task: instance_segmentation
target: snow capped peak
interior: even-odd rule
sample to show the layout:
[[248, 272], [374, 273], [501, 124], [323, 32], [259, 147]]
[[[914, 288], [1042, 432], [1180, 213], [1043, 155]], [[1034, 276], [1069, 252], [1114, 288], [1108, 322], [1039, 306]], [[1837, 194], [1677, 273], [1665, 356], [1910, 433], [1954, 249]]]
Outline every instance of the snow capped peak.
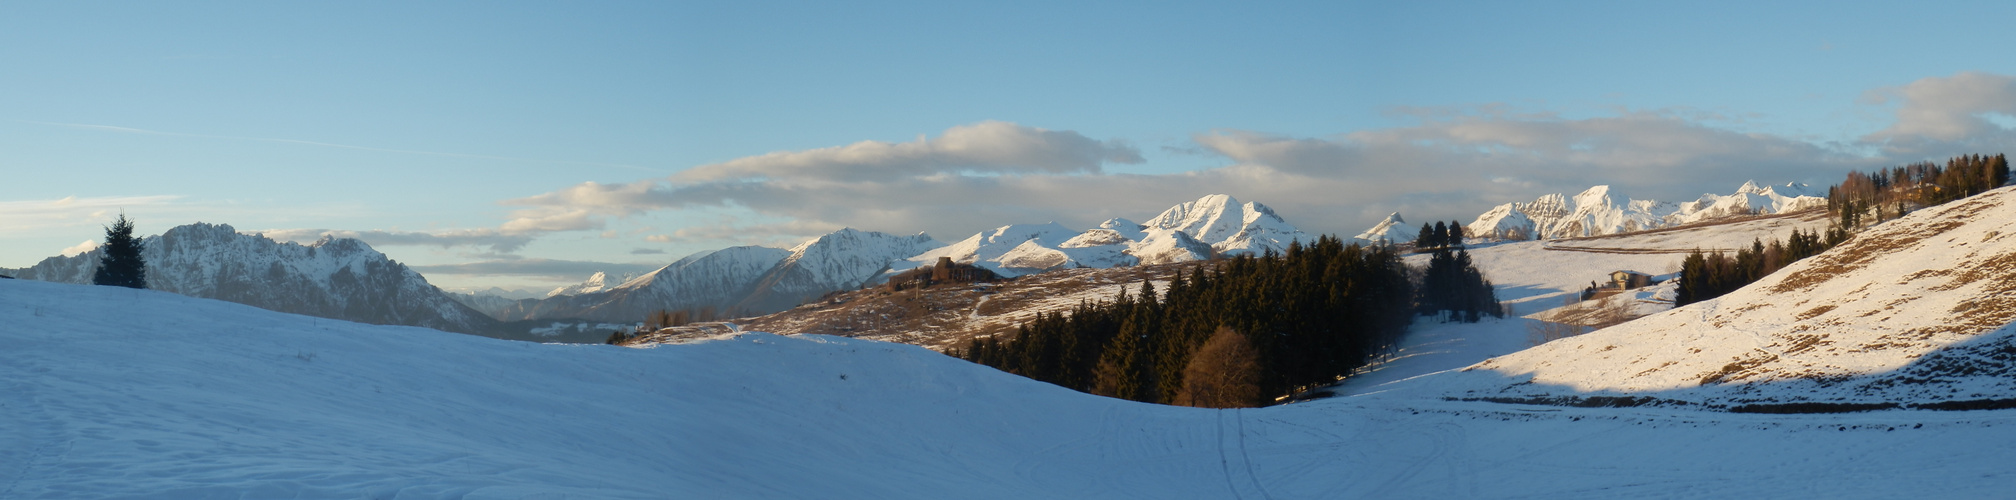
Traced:
[[1172, 229], [1187, 233], [1193, 238], [1207, 242], [1219, 242], [1231, 238], [1247, 223], [1246, 207], [1238, 204], [1237, 200], [1228, 195], [1214, 194], [1175, 206], [1145, 223], [1151, 229]]
[[1144, 232], [1146, 226], [1124, 218], [1113, 218], [1102, 222], [1099, 226], [1100, 229], [1108, 230], [1128, 239], [1137, 241], [1146, 237]]
[[1418, 235], [1418, 228], [1407, 223], [1398, 212], [1394, 212], [1371, 228], [1354, 237], [1354, 241], [1364, 244], [1389, 244], [1410, 241]]
[[1115, 217], [1107, 220], [1098, 225], [1100, 228], [1109, 229], [1138, 231], [1143, 230], [1145, 226], [1128, 219]]
[[1590, 207], [1606, 207], [1611, 206], [1610, 185], [1598, 185], [1590, 188], [1573, 197], [1574, 206], [1570, 210], [1582, 211]]
[[1741, 194], [1745, 193], [1754, 194], [1764, 194], [1768, 192], [1768, 188], [1758, 186], [1754, 180], [1748, 180], [1736, 190], [1736, 193]]
[[959, 263], [973, 264], [992, 269], [999, 273], [1020, 274], [1002, 270], [1000, 258], [1026, 243], [1031, 243], [1048, 248], [1057, 248], [1076, 237], [1080, 233], [1053, 222], [1042, 224], [1014, 224], [979, 233], [959, 242], [910, 257], [897, 268], [906, 269], [935, 264], [939, 257], [948, 257]]
[[612, 280], [607, 272], [597, 271], [585, 280], [577, 284], [559, 287], [547, 293], [547, 297], [578, 295], [603, 291], [631, 281], [639, 277], [639, 275], [627, 273], [619, 276]]

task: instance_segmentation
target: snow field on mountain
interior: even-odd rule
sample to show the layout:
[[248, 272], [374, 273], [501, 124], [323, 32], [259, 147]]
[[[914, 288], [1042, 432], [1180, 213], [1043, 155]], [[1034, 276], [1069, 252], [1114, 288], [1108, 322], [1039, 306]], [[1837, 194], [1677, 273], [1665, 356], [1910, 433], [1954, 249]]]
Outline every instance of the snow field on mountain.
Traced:
[[1155, 406], [1079, 394], [904, 345], [828, 337], [755, 334], [646, 349], [510, 342], [410, 328], [350, 324], [146, 291], [0, 279], [0, 378], [9, 386], [0, 399], [0, 495], [9, 498], [140, 497], [439, 498], [1016, 498], [1691, 497], [1804, 497], [1997, 496], [2013, 485], [2001, 455], [2016, 442], [2016, 423], [2007, 412], [1887, 412], [1789, 417], [1646, 409], [1560, 408], [1441, 400], [1437, 376], [1405, 381], [1377, 394], [1263, 409], [1224, 411]]

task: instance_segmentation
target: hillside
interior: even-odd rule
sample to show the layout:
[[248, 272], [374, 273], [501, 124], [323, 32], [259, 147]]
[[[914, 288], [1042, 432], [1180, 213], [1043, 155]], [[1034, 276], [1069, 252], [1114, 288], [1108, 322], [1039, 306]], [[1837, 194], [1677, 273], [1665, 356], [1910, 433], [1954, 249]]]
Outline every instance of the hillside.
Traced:
[[1485, 362], [1466, 370], [1464, 394], [1485, 397], [1543, 398], [1566, 394], [1637, 395], [1710, 408], [1760, 408], [1791, 403], [1834, 405], [1993, 405], [2016, 397], [2016, 346], [2009, 326], [2016, 312], [2016, 202], [2016, 188], [2005, 188], [1917, 212], [1876, 226], [1827, 253], [1796, 263], [1730, 295]]
[[[510, 342], [412, 328], [336, 322], [157, 292], [0, 279], [0, 381], [0, 495], [9, 498], [143, 497], [432, 498], [1013, 498], [1694, 497], [1907, 497], [1930, 491], [1957, 497], [1998, 497], [2010, 488], [2002, 457], [2016, 439], [2010, 412], [1891, 412], [1792, 416], [1746, 415], [1652, 408], [1567, 408], [1443, 400], [1442, 376], [1422, 377], [1381, 393], [1263, 409], [1218, 411], [1136, 404], [1066, 391], [905, 345], [829, 337], [750, 334], [648, 349]], [[146, 318], [149, 328], [134, 330], [130, 318]]]

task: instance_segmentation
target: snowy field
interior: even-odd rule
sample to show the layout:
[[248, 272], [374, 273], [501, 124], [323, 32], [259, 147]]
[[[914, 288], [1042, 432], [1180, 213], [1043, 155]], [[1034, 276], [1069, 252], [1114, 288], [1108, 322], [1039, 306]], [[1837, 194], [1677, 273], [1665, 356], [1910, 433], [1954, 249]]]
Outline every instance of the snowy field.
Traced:
[[1647, 408], [1572, 408], [1447, 401], [1442, 374], [1393, 383], [1374, 393], [1265, 409], [1222, 411], [1154, 406], [1076, 393], [966, 363], [914, 346], [816, 336], [782, 337], [764, 334], [647, 349], [512, 342], [412, 328], [343, 323], [155, 292], [0, 279], [0, 439], [0, 498], [905, 498], [1802, 497], [1999, 497], [2016, 486], [2006, 458], [2016, 443], [2016, 411], [1891, 411], [1830, 415], [1768, 416]]

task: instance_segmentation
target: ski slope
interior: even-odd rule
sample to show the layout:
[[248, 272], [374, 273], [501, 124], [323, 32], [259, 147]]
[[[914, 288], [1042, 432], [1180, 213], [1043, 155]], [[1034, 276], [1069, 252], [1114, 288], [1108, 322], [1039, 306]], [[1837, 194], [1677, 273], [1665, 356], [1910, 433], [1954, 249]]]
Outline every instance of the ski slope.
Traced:
[[1895, 411], [1829, 415], [1767, 416], [1650, 408], [1562, 408], [1444, 400], [1446, 374], [1395, 382], [1375, 393], [1265, 409], [1223, 411], [1153, 406], [1080, 394], [946, 357], [916, 346], [818, 336], [746, 335], [649, 349], [512, 342], [412, 328], [345, 323], [157, 292], [0, 279], [0, 465], [0, 498], [977, 498], [1732, 497], [2002, 496], [2015, 484], [2003, 458], [2016, 441], [2016, 412]]

